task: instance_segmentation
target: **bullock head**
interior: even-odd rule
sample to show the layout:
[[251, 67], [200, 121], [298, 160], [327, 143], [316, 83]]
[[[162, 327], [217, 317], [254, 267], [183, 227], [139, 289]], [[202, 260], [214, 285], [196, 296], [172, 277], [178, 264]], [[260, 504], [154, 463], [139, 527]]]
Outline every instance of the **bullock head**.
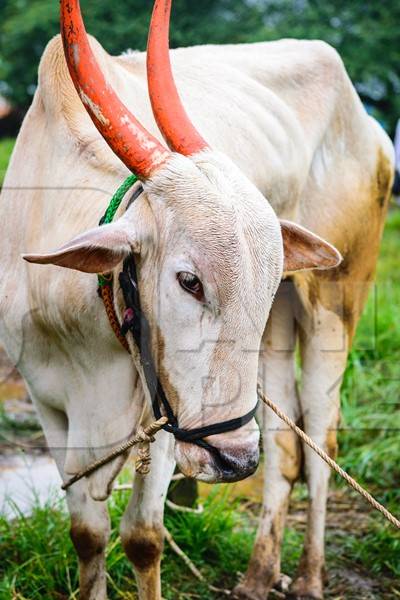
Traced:
[[[191, 429], [243, 416], [256, 405], [256, 383], [260, 343], [274, 296], [284, 271], [336, 266], [341, 258], [334, 248], [313, 234], [292, 223], [279, 221], [268, 202], [256, 188], [226, 156], [211, 149], [189, 120], [177, 93], [170, 66], [168, 46], [168, 31], [171, 0], [156, 0], [149, 36], [147, 61], [149, 90], [154, 116], [170, 150], [149, 134], [117, 97], [106, 81], [97, 64], [84, 28], [77, 0], [61, 0], [61, 19], [65, 53], [71, 76], [81, 100], [99, 131], [119, 158], [141, 179], [144, 191], [116, 222], [85, 232], [51, 254], [25, 256], [30, 262], [50, 263], [91, 273], [114, 272], [116, 283], [123, 259], [135, 254], [142, 307], [152, 331], [152, 349], [159, 377], [181, 428]], [[175, 455], [181, 470], [188, 475], [209, 481], [240, 479], [252, 473], [258, 462], [259, 430], [254, 420], [233, 432], [211, 436], [205, 439], [218, 448], [222, 462], [204, 448], [177, 441]], [[116, 286], [117, 303], [121, 304], [120, 292]]]

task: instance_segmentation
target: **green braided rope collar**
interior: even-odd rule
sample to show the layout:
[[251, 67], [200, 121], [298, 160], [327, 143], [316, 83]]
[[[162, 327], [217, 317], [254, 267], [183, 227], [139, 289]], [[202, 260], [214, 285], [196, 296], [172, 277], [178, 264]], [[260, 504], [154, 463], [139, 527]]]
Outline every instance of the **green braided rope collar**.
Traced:
[[[100, 226], [106, 224], [108, 224], [112, 222], [119, 207], [125, 195], [129, 190], [138, 180], [137, 175], [131, 174], [122, 184], [117, 190], [112, 197], [105, 213], [99, 223]], [[108, 275], [98, 275], [98, 283], [99, 287], [112, 284], [112, 274]]]

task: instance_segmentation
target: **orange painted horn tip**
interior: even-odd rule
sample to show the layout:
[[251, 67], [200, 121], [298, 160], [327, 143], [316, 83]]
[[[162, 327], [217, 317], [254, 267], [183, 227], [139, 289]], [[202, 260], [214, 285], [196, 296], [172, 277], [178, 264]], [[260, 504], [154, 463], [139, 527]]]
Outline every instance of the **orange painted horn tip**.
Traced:
[[[61, 28], [64, 44], [64, 53], [71, 77], [77, 91], [84, 89], [89, 101], [84, 103], [85, 108], [99, 132], [113, 151], [132, 172], [144, 180], [163, 163], [168, 156], [168, 150], [159, 142], [157, 138], [150, 134], [122, 102], [108, 85], [92, 51], [83, 23], [78, 0], [61, 0]], [[79, 51], [79, 65], [76, 65], [76, 54], [66, 40], [71, 38]], [[126, 120], [126, 126], [121, 125], [121, 116]], [[105, 119], [99, 120], [99, 112]], [[90, 86], [87, 85], [90, 80]]]
[[147, 69], [149, 92], [154, 116], [161, 132], [170, 148], [186, 156], [190, 156], [209, 147], [207, 143], [198, 132], [189, 118], [181, 102], [172, 73], [168, 44], [169, 22], [169, 11], [171, 4], [171, 0], [156, 0], [150, 25], [147, 52]]

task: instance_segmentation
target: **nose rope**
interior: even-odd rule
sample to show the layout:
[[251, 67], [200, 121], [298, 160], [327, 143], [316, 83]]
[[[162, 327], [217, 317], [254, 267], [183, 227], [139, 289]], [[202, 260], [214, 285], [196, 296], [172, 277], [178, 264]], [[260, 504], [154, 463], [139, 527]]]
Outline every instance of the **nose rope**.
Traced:
[[[314, 451], [327, 463], [329, 467], [342, 477], [346, 483], [365, 499], [374, 509], [378, 511], [396, 528], [400, 530], [400, 520], [395, 517], [387, 508], [380, 503], [352, 477], [345, 471], [323, 450], [306, 434], [283, 412], [279, 408], [273, 401], [263, 393], [260, 383], [257, 389], [258, 396], [261, 401], [277, 414], [278, 417], [284, 422]], [[139, 464], [137, 463], [137, 471], [143, 474], [148, 473], [150, 466], [149, 458], [150, 454], [148, 447], [155, 440], [154, 435], [166, 424], [166, 416], [160, 420], [155, 422], [146, 428], [141, 430], [127, 441], [116, 448], [109, 454], [95, 461], [85, 468], [73, 476], [61, 486], [63, 490], [67, 489], [73, 484], [84, 477], [89, 475], [112, 460], [125, 453], [138, 444], [146, 445], [145, 451], [148, 461], [144, 470], [141, 470], [140, 465], [141, 458], [139, 449]]]

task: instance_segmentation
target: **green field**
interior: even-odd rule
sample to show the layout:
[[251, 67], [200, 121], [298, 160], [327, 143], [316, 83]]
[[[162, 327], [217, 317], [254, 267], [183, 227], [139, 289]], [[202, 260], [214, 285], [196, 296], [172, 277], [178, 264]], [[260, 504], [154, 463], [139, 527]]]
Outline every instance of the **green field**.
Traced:
[[[386, 226], [375, 287], [372, 291], [351, 353], [342, 393], [343, 402], [339, 462], [394, 512], [398, 512], [400, 497], [400, 475], [399, 436], [400, 429], [399, 394], [400, 333], [399, 319], [400, 295], [399, 245], [400, 227], [400, 210], [392, 207]], [[400, 534], [387, 524], [378, 513], [371, 511], [336, 479], [329, 507], [327, 550], [329, 580], [327, 599], [394, 599], [400, 596]], [[12, 523], [0, 518], [0, 599], [31, 600], [76, 599], [78, 595], [76, 559], [68, 534], [68, 517], [62, 504], [56, 501], [43, 508], [37, 508], [30, 518], [17, 514]], [[256, 529], [257, 504], [245, 502], [247, 498], [232, 494], [229, 486], [216, 486], [205, 501], [205, 512], [199, 515], [167, 511], [166, 524], [176, 541], [202, 571], [209, 582], [220, 587], [232, 588], [246, 567]], [[136, 599], [134, 580], [130, 566], [123, 553], [118, 536], [118, 524], [128, 497], [128, 492], [117, 492], [110, 501], [113, 530], [107, 556], [110, 599]], [[167, 546], [162, 568], [165, 599], [175, 600], [219, 598], [194, 578], [179, 558]], [[304, 529], [303, 521], [291, 518], [285, 534], [282, 567], [285, 572], [293, 576], [300, 552]], [[304, 511], [305, 485], [298, 484], [291, 512], [301, 516]], [[0, 141], [0, 169], [5, 165], [12, 143]]]

